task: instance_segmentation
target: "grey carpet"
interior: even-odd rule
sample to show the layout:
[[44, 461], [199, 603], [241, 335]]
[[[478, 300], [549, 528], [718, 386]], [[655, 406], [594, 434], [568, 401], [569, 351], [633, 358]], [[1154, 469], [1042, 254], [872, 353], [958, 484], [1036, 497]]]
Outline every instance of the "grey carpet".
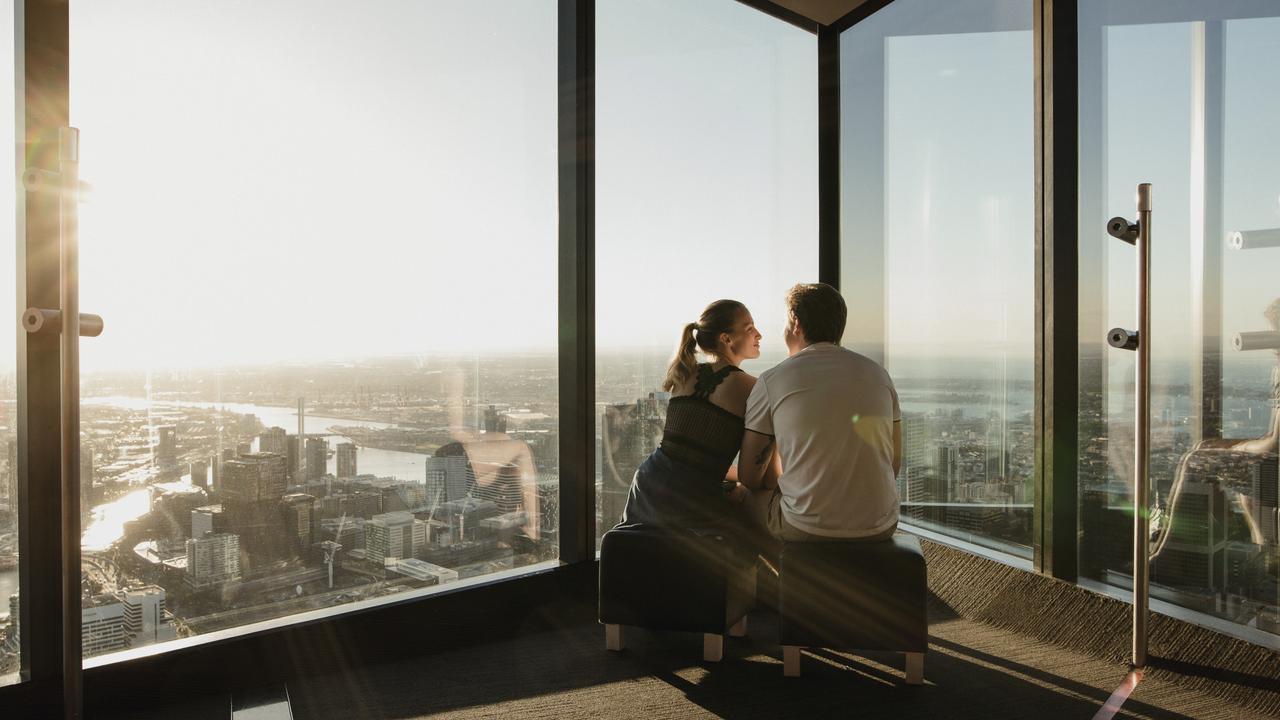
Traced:
[[[603, 628], [584, 619], [559, 628], [523, 634], [507, 641], [435, 653], [429, 647], [413, 659], [290, 682], [294, 718], [495, 718], [499, 717], [560, 718], [606, 717], [655, 719], [698, 717], [822, 718], [840, 716], [903, 718], [1090, 718], [1124, 677], [1124, 665], [1063, 649], [1024, 634], [963, 619], [935, 608], [923, 688], [903, 685], [900, 655], [887, 654], [865, 657], [820, 650], [805, 654], [801, 679], [782, 678], [775, 617], [766, 613], [753, 614], [750, 638], [726, 640], [725, 660], [718, 664], [702, 664], [700, 635], [627, 630], [628, 650], [617, 654], [603, 650]], [[1242, 707], [1158, 677], [1142, 682], [1119, 718], [1241, 718], [1264, 717]]]

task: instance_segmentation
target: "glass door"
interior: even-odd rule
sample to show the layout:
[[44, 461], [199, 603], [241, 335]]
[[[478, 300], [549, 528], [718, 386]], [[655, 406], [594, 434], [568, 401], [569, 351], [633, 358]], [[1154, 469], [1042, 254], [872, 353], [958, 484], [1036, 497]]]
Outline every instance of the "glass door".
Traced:
[[1150, 520], [1150, 596], [1154, 609], [1194, 611], [1196, 620], [1275, 648], [1278, 644], [1277, 430], [1280, 417], [1280, 149], [1272, 137], [1280, 111], [1280, 91], [1272, 72], [1280, 63], [1280, 14], [1272, 2], [1122, 2], [1086, 0], [1079, 9], [1080, 173], [1080, 567], [1082, 579], [1118, 588], [1133, 587], [1134, 353], [1106, 346], [1108, 328], [1135, 326], [1134, 249], [1107, 236], [1106, 223], [1111, 216], [1135, 217], [1135, 186], [1146, 181], [1153, 185], [1151, 237], [1151, 444], [1148, 516]]

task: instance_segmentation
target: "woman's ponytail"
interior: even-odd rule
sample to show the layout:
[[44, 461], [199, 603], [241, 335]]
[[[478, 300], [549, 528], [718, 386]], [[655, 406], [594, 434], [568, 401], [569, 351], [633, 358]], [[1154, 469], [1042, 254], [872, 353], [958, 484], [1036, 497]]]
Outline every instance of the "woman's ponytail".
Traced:
[[680, 387], [697, 373], [697, 364], [696, 351], [698, 346], [695, 333], [699, 323], [689, 323], [683, 328], [675, 354], [669, 366], [661, 387], [664, 391], [671, 392]]

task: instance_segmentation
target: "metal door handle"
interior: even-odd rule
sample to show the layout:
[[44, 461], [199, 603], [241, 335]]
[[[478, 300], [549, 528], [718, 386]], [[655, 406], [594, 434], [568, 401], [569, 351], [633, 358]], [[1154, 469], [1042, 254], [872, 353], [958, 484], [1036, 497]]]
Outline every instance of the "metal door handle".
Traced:
[[1136, 351], [1135, 376], [1134, 538], [1133, 559], [1133, 625], [1132, 664], [1136, 669], [1146, 665], [1149, 577], [1149, 514], [1150, 374], [1151, 343], [1150, 338], [1150, 286], [1151, 184], [1143, 183], [1137, 186], [1137, 222], [1130, 223], [1122, 217], [1112, 218], [1107, 225], [1108, 234], [1135, 246], [1138, 254], [1136, 279], [1137, 307], [1137, 329], [1132, 331], [1117, 327], [1108, 332], [1108, 344], [1117, 348]]

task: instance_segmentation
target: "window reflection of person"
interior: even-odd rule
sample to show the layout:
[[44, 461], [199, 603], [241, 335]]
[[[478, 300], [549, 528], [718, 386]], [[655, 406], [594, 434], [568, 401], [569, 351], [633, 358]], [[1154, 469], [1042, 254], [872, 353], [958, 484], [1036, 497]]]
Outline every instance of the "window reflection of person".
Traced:
[[[1209, 438], [1198, 443], [1193, 450], [1182, 456], [1170, 494], [1168, 519], [1152, 524], [1152, 531], [1156, 538], [1150, 553], [1153, 559], [1160, 555], [1169, 539], [1183, 484], [1193, 464], [1209, 463], [1208, 467], [1220, 471], [1242, 456], [1252, 455], [1259, 456], [1276, 455], [1280, 438], [1280, 348], [1275, 350], [1276, 363], [1271, 372], [1270, 421], [1268, 431], [1260, 437], [1247, 439]], [[1264, 544], [1264, 536], [1254, 517], [1255, 504], [1260, 500], [1245, 492], [1233, 492], [1234, 500], [1255, 544]], [[1273, 332], [1280, 332], [1280, 297], [1270, 304], [1263, 314], [1271, 326]]]
[[504, 427], [474, 428], [466, 423], [465, 379], [461, 370], [445, 374], [445, 400], [448, 410], [450, 435], [461, 448], [474, 474], [474, 486], [467, 491], [470, 496], [483, 495], [486, 489], [499, 490], [498, 484], [511, 481], [513, 475], [519, 479], [520, 511], [525, 514], [521, 527], [525, 536], [532, 540], [538, 540], [540, 524], [536, 466], [531, 448], [525, 441], [507, 434]]
[[[1271, 395], [1270, 402], [1271, 416], [1268, 432], [1260, 437], [1248, 439], [1227, 439], [1217, 438], [1205, 440], [1198, 445], [1197, 449], [1227, 450], [1236, 452], [1260, 455], [1276, 453], [1280, 436], [1280, 347], [1274, 351], [1276, 356], [1276, 363], [1271, 372]], [[1263, 314], [1270, 325], [1273, 332], [1280, 332], [1280, 297], [1271, 303]]]

